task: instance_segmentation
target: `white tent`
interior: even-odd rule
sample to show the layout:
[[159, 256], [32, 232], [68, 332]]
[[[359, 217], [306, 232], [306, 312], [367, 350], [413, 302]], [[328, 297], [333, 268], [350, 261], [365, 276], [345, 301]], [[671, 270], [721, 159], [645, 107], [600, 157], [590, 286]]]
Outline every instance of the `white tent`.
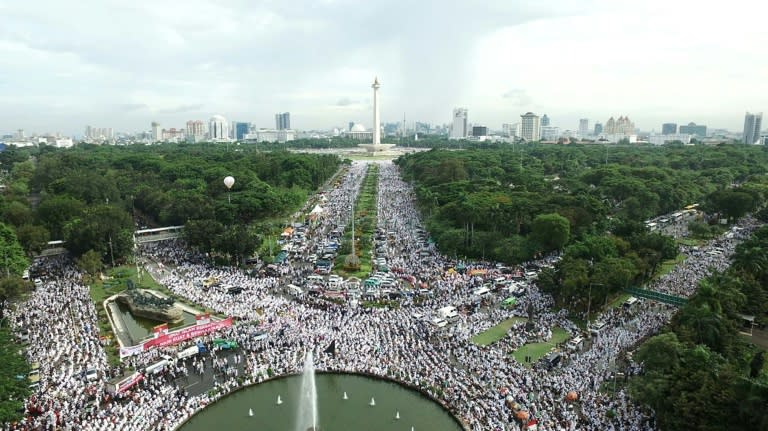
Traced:
[[320, 205], [316, 205], [310, 213], [311, 214], [321, 214], [325, 211], [324, 210]]

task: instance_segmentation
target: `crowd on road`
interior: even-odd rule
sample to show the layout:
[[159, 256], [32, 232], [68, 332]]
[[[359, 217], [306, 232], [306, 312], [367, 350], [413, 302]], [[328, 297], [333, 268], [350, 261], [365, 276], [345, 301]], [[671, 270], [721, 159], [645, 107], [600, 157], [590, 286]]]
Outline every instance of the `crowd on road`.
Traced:
[[[238, 351], [227, 359], [214, 353], [175, 363], [157, 375], [150, 375], [132, 390], [118, 396], [108, 393], [105, 382], [132, 367], [140, 370], [164, 355], [175, 355], [177, 347], [150, 350], [126, 359], [119, 367], [108, 366], [97, 318], [97, 311], [81, 275], [66, 258], [49, 258], [38, 263], [46, 281], [11, 316], [13, 327], [29, 329], [28, 361], [41, 363], [41, 386], [26, 403], [26, 419], [10, 429], [145, 430], [172, 430], [212, 401], [236, 388], [278, 375], [300, 372], [306, 352], [313, 351], [316, 370], [363, 372], [389, 377], [426, 391], [472, 430], [519, 430], [514, 411], [524, 411], [538, 422], [538, 430], [655, 430], [653, 415], [634, 404], [623, 390], [611, 395], [597, 390], [614, 375], [620, 357], [645, 337], [655, 333], [673, 316], [673, 307], [648, 301], [640, 304], [631, 314], [619, 309], [606, 311], [599, 319], [606, 324], [587, 349], [571, 353], [561, 366], [549, 369], [517, 363], [509, 352], [530, 341], [548, 341], [556, 327], [575, 335], [580, 331], [530, 279], [516, 307], [476, 306], [446, 327], [431, 325], [429, 318], [439, 307], [477, 304], [475, 289], [490, 279], [509, 276], [491, 262], [460, 262], [441, 255], [425, 237], [411, 186], [401, 179], [396, 165], [381, 161], [378, 178], [378, 227], [390, 237], [383, 253], [390, 269], [414, 287], [431, 292], [417, 301], [405, 300], [397, 307], [353, 307], [348, 303], [285, 293], [286, 280], [304, 279], [313, 271], [307, 260], [313, 243], [321, 242], [334, 231], [344, 230], [367, 167], [362, 163], [353, 163], [331, 192], [323, 194], [321, 214], [309, 224], [305, 247], [280, 264], [276, 274], [255, 276], [237, 268], [214, 267], [176, 240], [143, 247], [141, 261], [154, 278], [177, 295], [215, 312], [236, 317], [239, 323], [200, 340], [209, 343], [214, 336], [238, 341]], [[756, 227], [753, 219], [741, 221], [737, 235], [685, 250], [686, 260], [649, 288], [685, 297], [693, 293], [699, 280], [711, 271], [725, 268], [736, 244]], [[510, 317], [527, 316], [532, 313], [532, 326], [518, 326], [499, 342], [482, 347], [470, 341], [474, 335]], [[182, 382], [209, 371], [217, 374], [211, 390], [192, 394]], [[548, 256], [535, 263], [537, 267], [552, 264], [558, 256]], [[487, 305], [501, 300], [497, 292], [481, 302]], [[565, 399], [569, 391], [578, 393], [578, 404]], [[215, 279], [218, 283], [202, 289], [202, 281]], [[235, 295], [228, 290], [232, 285], [243, 289]], [[87, 378], [89, 370], [96, 370], [96, 379]], [[462, 264], [464, 271], [450, 270]]]

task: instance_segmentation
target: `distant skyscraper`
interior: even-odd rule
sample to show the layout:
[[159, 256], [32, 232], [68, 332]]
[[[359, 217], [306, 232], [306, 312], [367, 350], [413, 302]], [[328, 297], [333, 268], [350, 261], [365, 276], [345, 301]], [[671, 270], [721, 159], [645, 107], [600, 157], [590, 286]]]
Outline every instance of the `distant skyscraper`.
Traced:
[[152, 131], [152, 139], [154, 142], [158, 142], [162, 140], [162, 131], [160, 125], [161, 124], [157, 122], [153, 122], [151, 123]]
[[541, 118], [541, 120], [540, 122], [542, 127], [545, 127], [550, 125], [550, 118], [546, 115], [548, 114], [544, 114]]
[[699, 137], [703, 137], [707, 136], [707, 125], [698, 125], [695, 123], [691, 122], [687, 125], [680, 125], [679, 130], [679, 134], [684, 134], [695, 135]]
[[288, 112], [281, 113], [275, 114], [276, 129], [279, 130], [291, 129], [290, 120], [290, 113]]
[[589, 120], [587, 119], [580, 119], [579, 122], [579, 134], [580, 136], [584, 136], [588, 135], [590, 130], [589, 127]]
[[668, 135], [677, 134], [677, 124], [675, 123], [666, 123], [662, 124], [662, 134], [664, 135]]
[[192, 120], [188, 121], [187, 120], [185, 134], [186, 132], [186, 140], [190, 142], [196, 142], [201, 141], [205, 139], [206, 131], [205, 123], [200, 120]]
[[488, 136], [488, 128], [485, 126], [473, 126], [472, 131], [472, 136], [476, 137], [487, 136]]
[[597, 136], [603, 133], [603, 127], [602, 123], [595, 123], [594, 128], [594, 135]]
[[468, 131], [468, 110], [465, 108], [455, 108], [453, 111], [453, 120], [450, 138], [463, 138], [467, 137]]
[[355, 125], [355, 122], [350, 121], [348, 124], [347, 132], [348, 131], [352, 131], [352, 129]]
[[634, 123], [630, 121], [629, 117], [620, 116], [617, 121], [613, 119], [615, 118], [610, 117], [605, 126], [604, 132], [607, 134], [620, 134], [631, 135], [635, 133], [635, 128]]
[[212, 141], [230, 141], [230, 133], [229, 124], [224, 116], [218, 115], [214, 115], [209, 121], [209, 136]]
[[760, 144], [761, 143], [762, 112], [754, 114], [747, 112], [745, 118], [743, 136], [742, 140], [746, 145]]
[[233, 122], [233, 126], [235, 137], [235, 139], [239, 141], [243, 140], [245, 135], [247, 135], [250, 131], [250, 124], [246, 122]]
[[527, 112], [527, 113], [521, 116], [521, 138], [527, 141], [539, 141], [540, 139], [541, 126], [540, 125], [540, 118], [535, 114], [531, 112]]

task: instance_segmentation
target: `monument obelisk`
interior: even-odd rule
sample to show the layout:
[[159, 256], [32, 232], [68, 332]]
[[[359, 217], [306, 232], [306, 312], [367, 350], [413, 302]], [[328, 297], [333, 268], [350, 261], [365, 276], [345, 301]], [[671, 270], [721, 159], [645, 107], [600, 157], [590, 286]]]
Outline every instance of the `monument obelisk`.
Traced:
[[378, 97], [378, 91], [380, 87], [380, 84], [377, 77], [376, 77], [371, 87], [373, 88], [373, 129], [372, 142], [375, 147], [381, 144], [380, 139], [380, 113]]
[[371, 87], [373, 88], [373, 119], [372, 140], [372, 144], [360, 144], [359, 147], [365, 148], [369, 154], [370, 153], [383, 152], [395, 146], [395, 144], [381, 144], [381, 135], [380, 112], [378, 96], [378, 91], [381, 85], [376, 77]]

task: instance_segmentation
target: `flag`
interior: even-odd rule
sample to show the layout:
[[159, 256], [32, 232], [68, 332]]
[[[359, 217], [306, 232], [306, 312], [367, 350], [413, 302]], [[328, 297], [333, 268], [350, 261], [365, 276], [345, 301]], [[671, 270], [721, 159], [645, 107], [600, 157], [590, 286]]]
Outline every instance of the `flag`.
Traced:
[[324, 351], [324, 353], [331, 354], [335, 357], [336, 355], [336, 340], [333, 340]]

